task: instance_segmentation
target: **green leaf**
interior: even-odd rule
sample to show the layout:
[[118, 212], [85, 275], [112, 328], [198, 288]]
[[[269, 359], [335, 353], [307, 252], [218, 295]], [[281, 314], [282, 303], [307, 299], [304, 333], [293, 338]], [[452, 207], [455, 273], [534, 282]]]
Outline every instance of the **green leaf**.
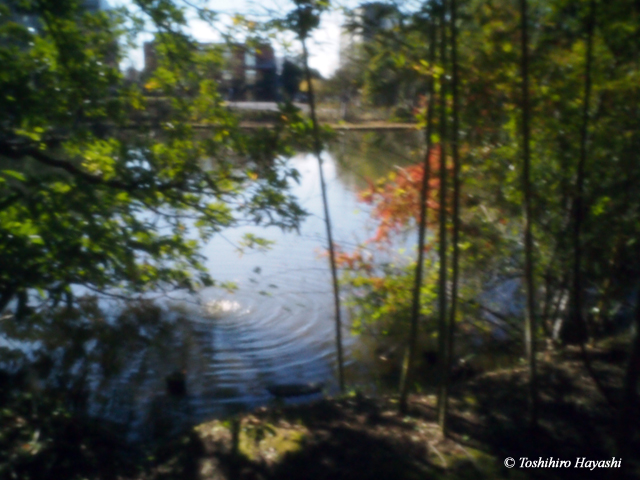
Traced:
[[22, 182], [26, 182], [26, 177], [20, 172], [13, 170], [2, 170], [2, 173], [7, 176], [11, 177]]

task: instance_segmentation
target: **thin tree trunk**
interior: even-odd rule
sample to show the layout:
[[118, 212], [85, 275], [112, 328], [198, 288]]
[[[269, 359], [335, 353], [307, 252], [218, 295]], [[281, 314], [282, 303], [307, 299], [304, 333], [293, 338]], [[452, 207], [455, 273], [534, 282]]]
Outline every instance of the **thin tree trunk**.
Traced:
[[[448, 354], [447, 349], [448, 344], [447, 337], [448, 330], [447, 325], [447, 253], [446, 208], [447, 192], [446, 146], [447, 131], [446, 124], [447, 118], [446, 109], [447, 77], [443, 72], [440, 78], [440, 151], [439, 180], [440, 184], [439, 207], [439, 254], [440, 260], [438, 297], [439, 301], [439, 346], [440, 376], [437, 405], [438, 415], [438, 422], [444, 432], [446, 420], [446, 399], [450, 365], [447, 365]], [[446, 16], [447, 5], [446, 0], [441, 0], [440, 9], [441, 36], [440, 41], [440, 60], [442, 68], [446, 71], [447, 63], [446, 51], [447, 47]]]
[[584, 184], [587, 155], [589, 113], [591, 90], [591, 80], [593, 40], [593, 26], [595, 18], [595, 1], [590, 0], [589, 15], [587, 23], [587, 43], [585, 77], [585, 88], [583, 104], [580, 146], [580, 155], [577, 168], [576, 189], [576, 195], [574, 204], [573, 247], [574, 252], [572, 301], [573, 305], [573, 323], [572, 328], [578, 329], [578, 337], [583, 345], [587, 336], [586, 322], [583, 315], [582, 282], [581, 264], [582, 260], [582, 251], [581, 232], [585, 214], [583, 206]]
[[570, 287], [567, 286], [568, 280], [568, 273], [565, 273], [561, 278], [557, 288], [557, 300], [556, 300], [553, 312], [550, 317], [551, 329], [551, 337], [555, 345], [561, 343], [561, 333], [564, 322], [564, 308], [566, 304], [565, 296], [570, 295]]
[[546, 338], [551, 338], [551, 331], [549, 327], [549, 311], [551, 307], [553, 300], [553, 294], [550, 269], [551, 269], [550, 265], [544, 276], [545, 284], [545, 297], [544, 304], [540, 318], [541, 325], [544, 332]]
[[550, 312], [554, 301], [556, 290], [554, 290], [553, 279], [554, 279], [552, 273], [553, 267], [557, 267], [557, 258], [559, 251], [559, 246], [557, 242], [554, 249], [543, 277], [545, 281], [545, 295], [544, 304], [540, 318], [541, 325], [547, 338], [551, 337], [552, 326], [550, 323]]
[[588, 138], [589, 114], [592, 78], [593, 46], [593, 35], [595, 19], [595, 0], [590, 0], [589, 7], [589, 14], [587, 22], [587, 43], [585, 75], [585, 88], [583, 104], [580, 147], [580, 155], [577, 169], [576, 194], [574, 209], [573, 245], [574, 249], [573, 276], [573, 321], [571, 327], [579, 330], [577, 334], [579, 339], [582, 359], [586, 369], [600, 392], [610, 405], [614, 405], [613, 401], [598, 377], [592, 365], [585, 347], [589, 337], [589, 329], [583, 314], [583, 302], [582, 293], [583, 289], [581, 268], [582, 258], [582, 243], [581, 239], [582, 227], [585, 219], [584, 198], [584, 183], [588, 149]]
[[535, 293], [533, 273], [532, 209], [531, 202], [532, 197], [530, 175], [530, 120], [529, 87], [528, 30], [527, 0], [520, 0], [521, 18], [521, 64], [522, 86], [522, 131], [523, 153], [523, 184], [525, 223], [524, 229], [525, 263], [525, 283], [527, 300], [526, 304], [525, 337], [526, 355], [530, 374], [528, 399], [529, 403], [530, 423], [532, 430], [537, 429], [538, 423], [537, 377], [536, 366], [536, 342]]
[[322, 195], [325, 220], [329, 251], [329, 255], [333, 286], [335, 313], [336, 347], [337, 351], [339, 385], [342, 393], [345, 388], [343, 358], [341, 309], [340, 302], [338, 277], [335, 256], [335, 251], [332, 234], [332, 228], [329, 211], [325, 180], [322, 166], [320, 133], [317, 119], [314, 93], [310, 69], [308, 62], [308, 52], [305, 39], [301, 39], [303, 50], [303, 57], [305, 73], [308, 89], [308, 99], [313, 127], [314, 139], [314, 149], [318, 164]]
[[[420, 207], [418, 253], [412, 297], [411, 324], [408, 345], [408, 359], [403, 365], [404, 369], [400, 389], [400, 396], [399, 409], [401, 414], [406, 414], [408, 407], [408, 394], [412, 383], [416, 352], [416, 346], [420, 313], [420, 296], [424, 263], [424, 248], [427, 230], [427, 214], [429, 194], [429, 185], [431, 169], [430, 161], [431, 153], [431, 140], [433, 120], [435, 85], [433, 73], [429, 77], [428, 92], [429, 98], [427, 103], [425, 136], [426, 148], [423, 164], [423, 175], [420, 193]], [[435, 25], [433, 21], [430, 27], [430, 65], [432, 69], [435, 58]]]
[[450, 312], [446, 363], [447, 373], [443, 390], [444, 413], [442, 424], [443, 434], [448, 435], [448, 394], [450, 383], [451, 366], [453, 362], [454, 350], [454, 340], [458, 302], [459, 262], [460, 203], [460, 196], [461, 182], [460, 178], [459, 137], [458, 61], [457, 56], [457, 0], [451, 0], [451, 16], [450, 20], [451, 38], [452, 73], [453, 121], [451, 141], [452, 147], [453, 169], [453, 230], [452, 241], [453, 245], [452, 262], [452, 276], [451, 307]]
[[603, 283], [602, 289], [602, 293], [599, 300], [597, 310], [597, 316], [593, 323], [600, 326], [600, 328], [605, 329], [605, 312], [609, 311], [609, 306], [611, 302], [613, 286], [612, 279], [614, 269], [618, 260], [618, 254], [622, 247], [622, 240], [618, 240], [618, 242], [616, 243], [609, 262], [610, 273], [608, 274]]

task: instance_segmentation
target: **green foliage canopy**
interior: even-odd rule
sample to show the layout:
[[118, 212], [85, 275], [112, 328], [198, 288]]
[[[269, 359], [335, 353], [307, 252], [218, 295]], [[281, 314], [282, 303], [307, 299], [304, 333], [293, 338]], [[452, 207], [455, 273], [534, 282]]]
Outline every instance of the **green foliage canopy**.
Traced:
[[[288, 191], [289, 180], [297, 178], [297, 172], [286, 165], [291, 135], [284, 122], [296, 118], [294, 111], [282, 116], [277, 129], [254, 136], [244, 133], [223, 104], [214, 80], [205, 74], [219, 61], [214, 50], [201, 53], [188, 33], [185, 9], [175, 2], [136, 1], [129, 7], [91, 13], [75, 0], [51, 1], [18, 0], [0, 3], [0, 249], [0, 312], [16, 298], [20, 314], [26, 309], [28, 293], [37, 290], [46, 302], [73, 301], [71, 285], [81, 285], [95, 291], [139, 292], [159, 288], [193, 288], [214, 283], [198, 252], [198, 239], [205, 240], [225, 228], [247, 222], [295, 229], [304, 214]], [[126, 80], [118, 66], [136, 41], [138, 33], [149, 26], [156, 32], [158, 66], [144, 88]], [[200, 17], [211, 18], [210, 11], [199, 9]], [[160, 100], [152, 102], [147, 92], [152, 90]], [[197, 227], [198, 237], [187, 233]]]

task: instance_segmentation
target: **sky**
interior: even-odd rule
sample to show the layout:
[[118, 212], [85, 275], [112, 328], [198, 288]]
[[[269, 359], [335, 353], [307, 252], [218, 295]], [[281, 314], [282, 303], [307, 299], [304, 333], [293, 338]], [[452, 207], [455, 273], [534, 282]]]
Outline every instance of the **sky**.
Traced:
[[[309, 62], [311, 67], [317, 69], [325, 78], [330, 77], [337, 68], [339, 63], [339, 44], [340, 30], [344, 17], [339, 8], [324, 14], [320, 25], [308, 43], [310, 54]], [[288, 0], [209, 0], [208, 7], [212, 10], [220, 13], [222, 18], [228, 19], [234, 14], [257, 15], [256, 19], [265, 18], [269, 11], [274, 11], [282, 14], [292, 8], [292, 2]], [[192, 28], [191, 32], [197, 40], [205, 42], [219, 40], [219, 35], [209, 25], [199, 21], [191, 21]], [[138, 69], [142, 69], [144, 65], [144, 59], [142, 49], [132, 53], [131, 60], [133, 66]], [[352, 8], [363, 2], [363, 0], [333, 0], [331, 6]], [[116, 6], [129, 4], [129, 0], [109, 0], [111, 5]], [[286, 52], [274, 44], [277, 56], [283, 56]], [[295, 42], [292, 48], [297, 49]]]

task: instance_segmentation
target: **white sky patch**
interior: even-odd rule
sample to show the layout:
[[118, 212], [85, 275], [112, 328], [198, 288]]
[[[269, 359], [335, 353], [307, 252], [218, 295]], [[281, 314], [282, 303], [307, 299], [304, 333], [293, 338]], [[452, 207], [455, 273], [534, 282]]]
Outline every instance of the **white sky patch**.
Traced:
[[334, 11], [324, 16], [321, 26], [314, 34], [308, 48], [310, 52], [309, 64], [313, 68], [317, 69], [325, 78], [331, 76], [338, 67], [339, 63], [339, 43], [341, 26], [343, 22], [343, 17], [340, 12]]

